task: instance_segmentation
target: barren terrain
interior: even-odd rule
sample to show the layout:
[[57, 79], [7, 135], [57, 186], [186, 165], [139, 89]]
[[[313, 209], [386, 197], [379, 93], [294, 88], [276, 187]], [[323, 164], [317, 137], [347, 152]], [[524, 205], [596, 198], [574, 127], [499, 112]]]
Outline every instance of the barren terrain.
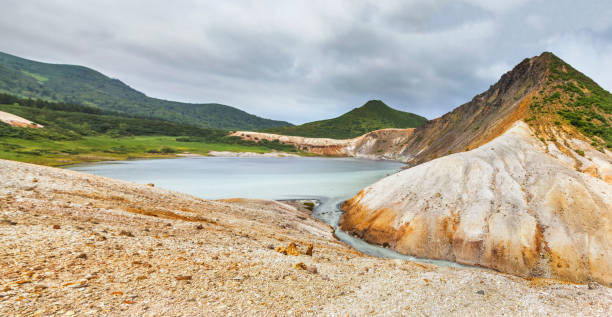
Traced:
[[484, 269], [440, 267], [413, 262], [375, 258], [361, 254], [335, 240], [330, 227], [312, 218], [302, 206], [270, 201], [246, 200], [209, 201], [151, 186], [118, 181], [65, 170], [0, 160], [0, 316], [87, 315], [137, 316], [284, 315], [535, 315], [608, 315], [612, 310], [612, 289], [593, 284], [589, 285], [574, 284], [545, 279], [525, 279]]

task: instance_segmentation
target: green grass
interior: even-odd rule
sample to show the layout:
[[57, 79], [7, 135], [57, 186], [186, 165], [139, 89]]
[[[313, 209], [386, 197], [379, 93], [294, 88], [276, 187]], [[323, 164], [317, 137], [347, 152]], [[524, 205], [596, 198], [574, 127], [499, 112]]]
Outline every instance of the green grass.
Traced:
[[388, 106], [379, 100], [371, 100], [362, 106], [351, 111], [337, 118], [312, 122], [297, 126], [272, 128], [261, 130], [264, 132], [275, 133], [285, 135], [342, 139], [353, 138], [362, 135], [371, 131], [386, 128], [415, 128], [425, 123], [427, 119], [418, 115], [396, 110]]
[[261, 118], [233, 107], [215, 103], [191, 104], [152, 98], [128, 86], [119, 80], [110, 78], [94, 70], [81, 66], [42, 63], [21, 58], [0, 52], [0, 92], [27, 98], [35, 98], [51, 101], [86, 105], [100, 109], [114, 111], [137, 116], [159, 118], [185, 124], [209, 128], [241, 130], [249, 130], [292, 125], [287, 122]]
[[32, 73], [22, 70], [22, 73], [26, 75], [30, 76], [36, 79], [39, 83], [43, 83], [47, 81], [49, 79], [46, 77], [42, 76], [38, 74]]
[[[186, 152], [205, 155], [210, 151], [252, 152], [259, 153], [274, 151], [292, 152], [302, 154], [294, 146], [282, 144], [278, 142], [260, 142], [246, 141], [236, 137], [227, 137], [228, 131], [180, 124], [163, 120], [129, 116], [78, 105], [17, 98], [13, 96], [0, 94], [0, 109], [43, 125], [40, 129], [13, 127], [0, 122], [0, 158], [46, 165], [62, 165], [83, 162], [109, 160], [121, 160], [140, 157], [167, 157]], [[10, 102], [13, 104], [1, 104], [3, 102]]]
[[[164, 136], [140, 136], [116, 138], [109, 136], [88, 136], [77, 140], [29, 140], [7, 137], [0, 137], [0, 158], [30, 163], [53, 166], [57, 166], [85, 162], [112, 160], [123, 160], [137, 158], [153, 158], [174, 157], [179, 153], [189, 152], [195, 154], [206, 155], [210, 151], [223, 151], [264, 153], [272, 151], [272, 149], [263, 147], [234, 144], [227, 144], [196, 142], [179, 142], [176, 137]], [[170, 153], [160, 153], [165, 149], [171, 149]]]
[[[555, 84], [553, 92], [541, 99], [544, 106], [557, 104], [559, 108], [556, 112], [560, 117], [591, 139], [596, 146], [605, 146], [612, 149], [612, 127], [610, 123], [612, 119], [612, 94], [601, 87], [590, 78], [552, 54], [550, 54], [549, 69], [549, 84]], [[540, 104], [536, 103], [531, 105], [533, 109], [541, 109]]]

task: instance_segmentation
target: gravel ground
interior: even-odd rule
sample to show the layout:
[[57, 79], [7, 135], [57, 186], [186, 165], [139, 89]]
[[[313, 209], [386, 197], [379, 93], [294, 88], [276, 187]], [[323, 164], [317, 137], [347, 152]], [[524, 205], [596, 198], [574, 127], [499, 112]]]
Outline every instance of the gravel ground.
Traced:
[[483, 269], [440, 267], [407, 261], [373, 258], [351, 249], [334, 239], [330, 227], [310, 217], [309, 211], [294, 203], [239, 199], [223, 201], [209, 201], [151, 186], [118, 181], [71, 171], [0, 160], [0, 316], [101, 316], [190, 316], [325, 315], [329, 316], [364, 315], [468, 316], [495, 315], [612, 315], [612, 289], [595, 284], [583, 285], [540, 279], [528, 280]]

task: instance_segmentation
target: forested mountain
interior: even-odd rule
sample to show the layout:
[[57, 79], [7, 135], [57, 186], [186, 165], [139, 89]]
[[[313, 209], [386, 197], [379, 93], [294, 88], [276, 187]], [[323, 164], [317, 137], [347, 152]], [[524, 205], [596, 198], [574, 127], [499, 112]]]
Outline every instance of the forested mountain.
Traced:
[[325, 120], [311, 122], [297, 126], [270, 128], [263, 130], [265, 132], [296, 136], [329, 138], [342, 139], [353, 138], [362, 135], [371, 131], [386, 128], [415, 128], [425, 123], [427, 119], [412, 113], [405, 112], [394, 109], [388, 106], [380, 100], [371, 100], [362, 106], [354, 109], [336, 118]]
[[230, 106], [214, 103], [193, 104], [169, 101], [149, 97], [142, 93], [128, 86], [119, 80], [110, 78], [94, 70], [81, 66], [42, 63], [21, 58], [0, 52], [0, 91], [21, 97], [45, 99], [45, 100], [79, 104], [140, 116], [165, 119], [185, 124], [196, 125], [201, 127], [236, 130], [241, 129], [258, 129], [291, 125], [290, 123], [261, 118]]

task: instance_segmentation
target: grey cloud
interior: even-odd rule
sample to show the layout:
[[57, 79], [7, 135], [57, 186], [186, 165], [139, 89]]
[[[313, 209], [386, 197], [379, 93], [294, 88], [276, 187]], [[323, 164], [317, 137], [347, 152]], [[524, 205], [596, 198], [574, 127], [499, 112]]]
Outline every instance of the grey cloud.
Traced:
[[612, 5], [607, 1], [580, 3], [565, 0], [501, 1], [470, 0], [454, 1], [259, 1], [204, 2], [200, 1], [82, 1], [74, 0], [24, 1], [4, 0], [0, 17], [1, 51], [37, 60], [86, 65], [118, 79], [151, 96], [191, 102], [221, 102], [263, 116], [297, 123], [336, 116], [373, 98], [380, 99], [395, 107], [431, 118], [441, 115], [486, 89], [506, 71], [523, 59], [549, 49], [590, 76], [608, 89], [612, 88], [612, 19]]

